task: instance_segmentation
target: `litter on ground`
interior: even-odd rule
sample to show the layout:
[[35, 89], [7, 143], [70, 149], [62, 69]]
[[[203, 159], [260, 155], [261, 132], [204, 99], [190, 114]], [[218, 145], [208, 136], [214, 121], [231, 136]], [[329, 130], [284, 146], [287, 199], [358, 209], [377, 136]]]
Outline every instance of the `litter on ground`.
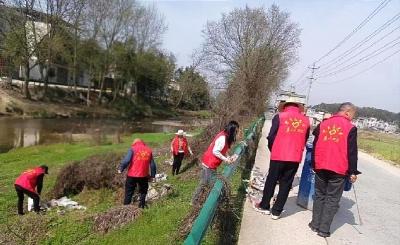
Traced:
[[155, 177], [155, 181], [158, 182], [162, 181], [166, 181], [168, 176], [166, 173], [159, 173], [161, 174], [156, 174]]
[[78, 204], [76, 201], [70, 200], [72, 199], [65, 197], [63, 197], [59, 199], [53, 199], [50, 201], [48, 203], [49, 208], [58, 207], [63, 207], [67, 209], [68, 210], [86, 210], [86, 207]]

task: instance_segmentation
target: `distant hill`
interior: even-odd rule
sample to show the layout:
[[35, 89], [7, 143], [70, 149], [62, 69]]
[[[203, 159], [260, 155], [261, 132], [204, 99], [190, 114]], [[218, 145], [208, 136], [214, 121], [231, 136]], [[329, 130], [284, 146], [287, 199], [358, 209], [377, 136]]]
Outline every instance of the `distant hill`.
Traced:
[[[400, 123], [400, 113], [394, 113], [386, 110], [374, 108], [372, 107], [358, 107], [357, 114], [358, 117], [372, 117], [388, 122], [395, 122]], [[313, 109], [326, 112], [332, 113], [336, 112], [340, 104], [336, 103], [332, 104], [328, 104], [322, 103], [312, 107]]]

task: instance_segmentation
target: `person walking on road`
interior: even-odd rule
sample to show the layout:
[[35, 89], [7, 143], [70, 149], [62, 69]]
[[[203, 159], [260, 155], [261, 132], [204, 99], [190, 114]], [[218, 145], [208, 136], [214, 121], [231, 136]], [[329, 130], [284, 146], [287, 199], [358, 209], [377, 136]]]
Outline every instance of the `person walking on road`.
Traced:
[[235, 159], [235, 156], [227, 156], [227, 153], [232, 145], [236, 140], [236, 136], [238, 132], [239, 128], [238, 122], [234, 121], [230, 121], [225, 127], [223, 131], [219, 132], [214, 138], [204, 154], [203, 153], [201, 167], [202, 167], [200, 181], [199, 185], [196, 190], [193, 196], [192, 201], [192, 205], [197, 204], [200, 194], [204, 187], [211, 184], [215, 179], [216, 169], [220, 166], [222, 162], [232, 163]]
[[[272, 219], [279, 219], [282, 211], [286, 202], [297, 170], [302, 159], [303, 151], [309, 135], [310, 127], [309, 118], [304, 115], [304, 105], [290, 99], [280, 104], [278, 110], [280, 112], [273, 117], [270, 131], [268, 137], [268, 147], [271, 153], [270, 160], [270, 165], [267, 177], [263, 191], [263, 196], [260, 203], [253, 202], [253, 206], [255, 210], [264, 214], [272, 214]], [[274, 196], [275, 188], [279, 180], [279, 191], [275, 202], [272, 208], [270, 207], [271, 198]]]
[[156, 172], [156, 165], [153, 158], [152, 151], [141, 139], [135, 139], [132, 144], [127, 154], [120, 164], [118, 171], [121, 174], [128, 167], [127, 176], [125, 186], [125, 196], [123, 204], [127, 205], [131, 204], [134, 192], [137, 184], [139, 187], [140, 199], [139, 204], [139, 208], [145, 208], [145, 201], [149, 186], [148, 182], [152, 180], [155, 176]]
[[187, 154], [193, 155], [192, 151], [188, 144], [188, 142], [185, 136], [186, 136], [185, 132], [182, 130], [178, 130], [175, 137], [174, 138], [171, 143], [171, 151], [173, 158], [172, 175], [178, 175], [183, 160], [185, 156], [189, 155]]
[[350, 122], [354, 118], [356, 111], [356, 107], [351, 103], [348, 102], [341, 104], [336, 114], [320, 123], [313, 132], [315, 137], [313, 145], [312, 164], [314, 170], [316, 174], [315, 179], [315, 195], [314, 199], [312, 220], [309, 227], [321, 237], [330, 237], [330, 227], [334, 217], [339, 207], [339, 202], [345, 186], [346, 177], [350, 177], [350, 182], [354, 183], [360, 173], [357, 169], [358, 154], [357, 141], [357, 128]]
[[24, 215], [23, 208], [24, 194], [33, 199], [33, 209], [36, 213], [40, 213], [40, 195], [42, 190], [43, 184], [44, 175], [48, 173], [48, 167], [45, 165], [41, 165], [41, 166], [31, 169], [25, 171], [16, 179], [15, 184], [15, 189], [17, 193], [18, 199], [17, 207], [19, 215]]

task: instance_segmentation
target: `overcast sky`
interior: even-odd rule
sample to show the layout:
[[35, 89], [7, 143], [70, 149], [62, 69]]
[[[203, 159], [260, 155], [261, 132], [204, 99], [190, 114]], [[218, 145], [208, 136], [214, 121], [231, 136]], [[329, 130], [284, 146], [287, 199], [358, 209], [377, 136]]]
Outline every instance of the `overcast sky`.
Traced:
[[[146, 2], [153, 2], [164, 16], [168, 25], [168, 30], [165, 34], [163, 48], [174, 53], [180, 66], [191, 65], [190, 56], [194, 49], [198, 49], [202, 41], [201, 31], [207, 21], [220, 19], [222, 13], [226, 13], [235, 8], [240, 8], [247, 5], [251, 7], [262, 6], [267, 8], [275, 2], [281, 9], [291, 13], [292, 21], [297, 22], [302, 30], [300, 38], [302, 45], [299, 49], [299, 61], [290, 69], [291, 73], [286, 83], [286, 89], [301, 76], [307, 66], [325, 54], [343, 39], [355, 28], [380, 4], [383, 0], [321, 0], [263, 1], [253, 0], [241, 1], [228, 0], [222, 1], [159, 0]], [[389, 26], [338, 64], [355, 55], [357, 56], [339, 67], [335, 68], [336, 64], [323, 70], [323, 64], [345, 52], [400, 12], [400, 0], [392, 0], [361, 29], [339, 48], [319, 63], [322, 67], [315, 73], [321, 75], [336, 71], [353, 63], [378, 49], [378, 52], [387, 48], [385, 52], [345, 71], [330, 77], [320, 78], [315, 82], [311, 90], [310, 103], [315, 104], [322, 102], [328, 103], [350, 101], [360, 106], [368, 106], [400, 112], [400, 52], [368, 71], [356, 76], [352, 76], [366, 69], [390, 55], [400, 50], [400, 39], [396, 41], [400, 36], [400, 25], [400, 17]], [[296, 91], [306, 95], [307, 85], [306, 79], [301, 79], [296, 85]], [[349, 77], [353, 78], [340, 82], [336, 82]], [[377, 40], [388, 34], [383, 40]], [[376, 41], [378, 42], [369, 48], [367, 48]], [[358, 55], [357, 54], [364, 49], [367, 49]]]

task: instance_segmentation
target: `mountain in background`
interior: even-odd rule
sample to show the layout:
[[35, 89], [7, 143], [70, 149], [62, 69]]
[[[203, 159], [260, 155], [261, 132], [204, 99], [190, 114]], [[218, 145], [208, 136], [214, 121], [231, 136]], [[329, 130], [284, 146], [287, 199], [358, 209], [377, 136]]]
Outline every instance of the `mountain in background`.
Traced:
[[[400, 123], [400, 113], [394, 113], [386, 110], [374, 108], [372, 107], [356, 107], [358, 108], [357, 112], [357, 116], [360, 117], [373, 117], [386, 122], [395, 122]], [[312, 109], [314, 109], [318, 111], [322, 111], [331, 113], [335, 113], [339, 107], [340, 105], [339, 103], [335, 103], [331, 104], [322, 103], [312, 107]]]

